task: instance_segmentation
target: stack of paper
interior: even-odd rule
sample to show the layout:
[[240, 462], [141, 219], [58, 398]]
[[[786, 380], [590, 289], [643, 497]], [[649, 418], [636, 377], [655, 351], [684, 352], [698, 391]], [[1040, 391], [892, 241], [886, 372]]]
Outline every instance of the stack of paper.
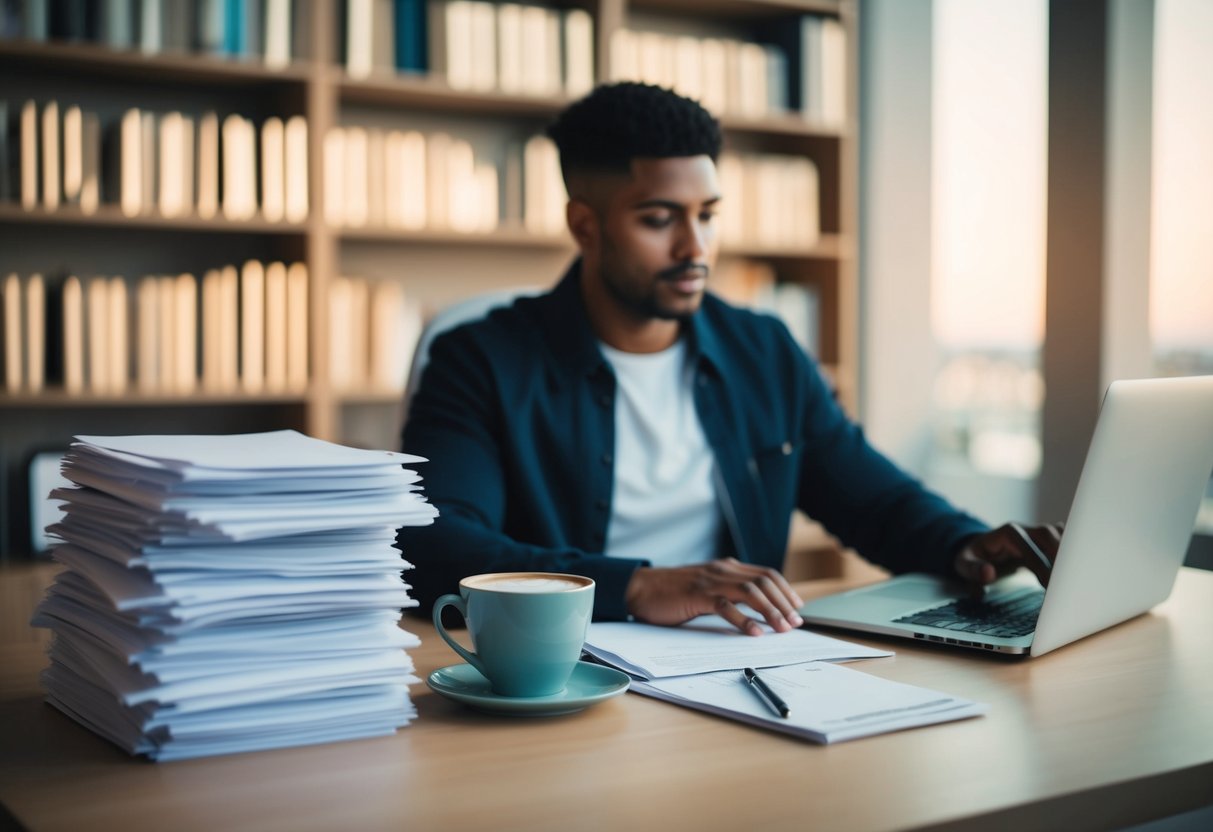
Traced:
[[[971, 717], [985, 713], [985, 705], [936, 691], [882, 679], [832, 664], [841, 661], [892, 656], [891, 653], [800, 630], [777, 634], [764, 625], [766, 634], [759, 639], [743, 635], [719, 616], [704, 616], [678, 628], [629, 623], [592, 623], [584, 650], [594, 658], [633, 675], [630, 691], [821, 743], [838, 742], [901, 729]], [[788, 704], [788, 717], [779, 717], [744, 681], [742, 668], [762, 668], [762, 679]]]
[[397, 527], [430, 524], [438, 512], [420, 494], [419, 475], [401, 465], [424, 461], [404, 454], [350, 449], [285, 431], [233, 436], [79, 436], [63, 460], [62, 473], [78, 487], [56, 489], [52, 496], [63, 501], [64, 519], [47, 530], [61, 542], [52, 553], [65, 567], [37, 610], [33, 623], [55, 631], [44, 681], [50, 704], [132, 753], [167, 760], [391, 734], [415, 715], [406, 686], [417, 681], [406, 649], [418, 645], [416, 637], [399, 628], [400, 609], [415, 605], [400, 574], [411, 567], [394, 547]]

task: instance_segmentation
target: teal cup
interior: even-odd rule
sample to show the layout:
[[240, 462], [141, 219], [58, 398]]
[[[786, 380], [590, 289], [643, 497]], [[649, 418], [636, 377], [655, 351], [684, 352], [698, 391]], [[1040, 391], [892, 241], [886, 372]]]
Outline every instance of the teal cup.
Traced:
[[[581, 576], [538, 572], [516, 572], [475, 575], [461, 580], [458, 593], [441, 596], [433, 607], [433, 623], [442, 639], [488, 680], [495, 694], [511, 697], [540, 697], [562, 693], [581, 655], [593, 609], [594, 580]], [[466, 621], [474, 652], [457, 642], [441, 623], [441, 614], [448, 605], [457, 609]]]

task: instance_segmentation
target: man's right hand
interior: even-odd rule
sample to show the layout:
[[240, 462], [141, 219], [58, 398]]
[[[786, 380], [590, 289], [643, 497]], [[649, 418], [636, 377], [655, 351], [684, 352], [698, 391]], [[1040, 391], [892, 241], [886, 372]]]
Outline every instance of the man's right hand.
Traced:
[[776, 632], [786, 632], [804, 623], [797, 611], [804, 603], [779, 571], [726, 558], [699, 565], [668, 568], [640, 568], [635, 571], [626, 591], [626, 602], [629, 613], [638, 620], [659, 625], [677, 625], [703, 614], [717, 613], [747, 635], [760, 636], [764, 631], [758, 621], [746, 615], [737, 605], [744, 603], [759, 613]]

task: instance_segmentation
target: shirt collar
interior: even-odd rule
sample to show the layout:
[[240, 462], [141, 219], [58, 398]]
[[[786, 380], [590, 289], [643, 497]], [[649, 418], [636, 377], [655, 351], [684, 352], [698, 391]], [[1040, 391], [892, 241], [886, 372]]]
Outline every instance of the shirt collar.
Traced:
[[[582, 260], [579, 256], [570, 266], [564, 275], [548, 296], [545, 306], [544, 322], [551, 352], [557, 361], [573, 374], [591, 375], [603, 371], [610, 372], [610, 367], [598, 346], [581, 294], [580, 285]], [[721, 301], [709, 294], [704, 297], [702, 308], [692, 316], [687, 330], [688, 346], [697, 362], [719, 372], [724, 354], [714, 310]]]

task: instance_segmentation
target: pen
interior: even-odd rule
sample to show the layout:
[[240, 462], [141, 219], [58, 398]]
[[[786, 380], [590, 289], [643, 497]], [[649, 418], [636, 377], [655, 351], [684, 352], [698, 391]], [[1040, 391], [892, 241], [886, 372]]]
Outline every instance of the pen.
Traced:
[[779, 717], [787, 719], [790, 712], [787, 705], [758, 675], [754, 669], [746, 667], [743, 671], [743, 680]]

